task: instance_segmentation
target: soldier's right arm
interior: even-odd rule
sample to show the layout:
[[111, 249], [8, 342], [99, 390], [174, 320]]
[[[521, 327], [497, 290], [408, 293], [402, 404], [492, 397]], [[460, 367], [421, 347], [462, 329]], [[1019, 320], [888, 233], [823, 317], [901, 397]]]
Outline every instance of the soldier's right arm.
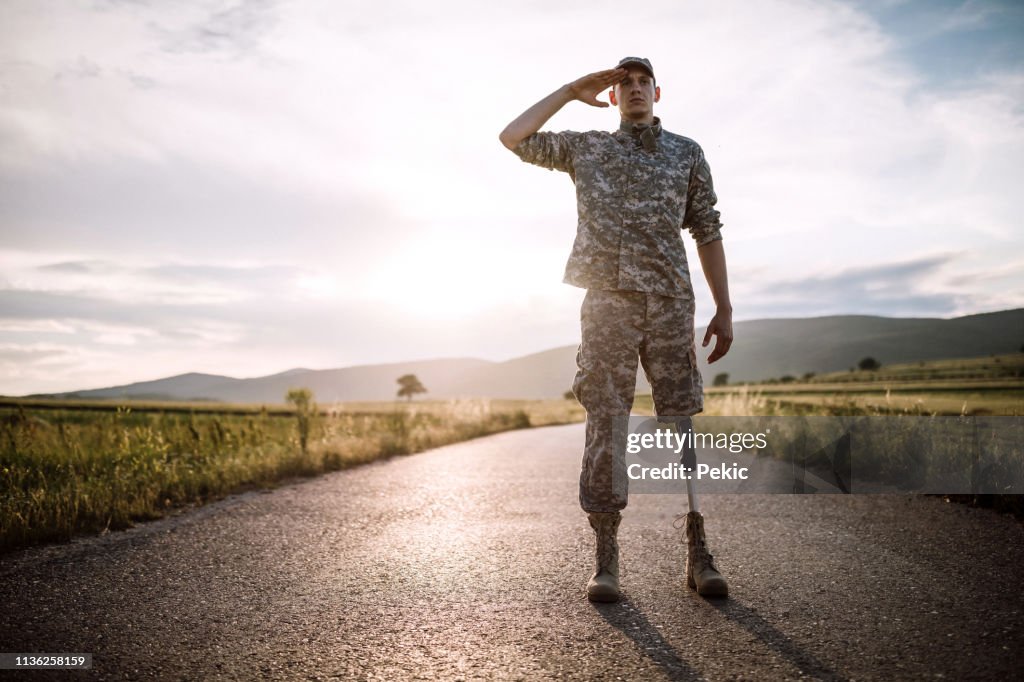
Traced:
[[564, 171], [565, 159], [558, 158], [566, 152], [556, 140], [542, 140], [544, 149], [535, 150], [525, 157], [517, 148], [526, 140], [532, 136], [556, 113], [567, 103], [578, 100], [595, 107], [609, 107], [608, 103], [597, 99], [598, 94], [623, 78], [627, 72], [625, 69], [611, 69], [587, 75], [561, 87], [526, 110], [506, 127], [498, 137], [505, 147], [520, 154], [524, 159], [551, 168], [558, 168]]

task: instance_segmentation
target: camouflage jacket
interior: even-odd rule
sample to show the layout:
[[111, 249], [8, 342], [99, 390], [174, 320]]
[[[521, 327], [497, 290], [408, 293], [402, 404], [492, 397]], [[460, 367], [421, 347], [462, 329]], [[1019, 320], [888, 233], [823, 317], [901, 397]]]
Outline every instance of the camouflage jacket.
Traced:
[[522, 160], [549, 169], [567, 172], [575, 183], [579, 218], [576, 238], [565, 271], [564, 282], [583, 288], [630, 290], [693, 299], [693, 293], [681, 229], [687, 228], [699, 247], [722, 238], [710, 170], [700, 146], [691, 139], [662, 130], [659, 118], [650, 126], [639, 126], [624, 120], [616, 132], [590, 131], [537, 132], [524, 140], [513, 150]]

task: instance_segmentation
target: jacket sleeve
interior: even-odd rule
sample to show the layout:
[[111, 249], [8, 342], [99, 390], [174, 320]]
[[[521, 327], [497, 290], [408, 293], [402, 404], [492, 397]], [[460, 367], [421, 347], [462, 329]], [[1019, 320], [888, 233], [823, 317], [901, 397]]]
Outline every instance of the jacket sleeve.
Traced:
[[531, 163], [552, 170], [557, 170], [574, 174], [574, 158], [579, 146], [582, 134], [577, 132], [569, 131], [557, 132], [537, 132], [524, 139], [513, 151], [525, 162]]
[[710, 169], [703, 152], [699, 149], [694, 163], [692, 167], [687, 196], [687, 203], [684, 221], [684, 228], [689, 230], [698, 246], [722, 239], [720, 213], [714, 207], [717, 202], [717, 197], [714, 191]]

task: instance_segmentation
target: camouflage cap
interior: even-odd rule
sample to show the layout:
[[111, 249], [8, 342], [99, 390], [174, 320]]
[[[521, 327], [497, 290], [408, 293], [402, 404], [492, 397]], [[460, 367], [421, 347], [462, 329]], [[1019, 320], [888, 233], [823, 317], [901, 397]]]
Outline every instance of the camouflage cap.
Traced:
[[634, 57], [624, 57], [618, 64], [616, 68], [623, 68], [629, 65], [636, 65], [646, 70], [650, 74], [652, 78], [655, 78], [653, 68], [650, 61], [646, 58]]

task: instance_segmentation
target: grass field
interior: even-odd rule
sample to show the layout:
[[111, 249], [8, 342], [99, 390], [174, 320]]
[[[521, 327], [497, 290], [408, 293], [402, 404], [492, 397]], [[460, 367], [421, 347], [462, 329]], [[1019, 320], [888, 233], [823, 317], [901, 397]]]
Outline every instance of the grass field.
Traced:
[[979, 382], [1024, 379], [1024, 353], [1007, 354], [969, 358], [936, 360], [887, 365], [871, 371], [852, 371], [828, 373], [810, 377], [810, 383], [907, 382], [922, 381], [931, 383], [942, 381], [963, 385], [969, 382]]
[[209, 403], [164, 405], [158, 404], [70, 403], [7, 400], [0, 404], [0, 551], [35, 542], [70, 538], [79, 532], [99, 532], [129, 527], [135, 521], [157, 518], [174, 508], [209, 501], [240, 490], [270, 486], [297, 476], [311, 476], [394, 455], [402, 455], [506, 430], [582, 420], [583, 408], [571, 401], [491, 401], [487, 400], [360, 403], [313, 407], [307, 411], [226, 404], [219, 410]]
[[706, 413], [720, 415], [820, 414], [825, 415], [1024, 415], [1024, 353], [955, 360], [944, 360], [889, 366], [873, 371], [838, 372], [814, 376], [798, 381], [776, 381], [705, 388]]

